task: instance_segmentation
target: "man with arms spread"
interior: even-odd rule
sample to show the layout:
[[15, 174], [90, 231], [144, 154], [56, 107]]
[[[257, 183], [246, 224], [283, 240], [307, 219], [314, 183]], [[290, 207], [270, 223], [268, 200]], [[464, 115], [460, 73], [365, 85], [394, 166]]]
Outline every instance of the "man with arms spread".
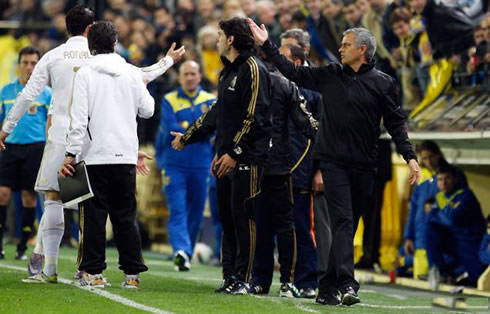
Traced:
[[263, 171], [262, 166], [266, 160], [270, 142], [271, 123], [270, 118], [270, 79], [266, 68], [254, 54], [254, 41], [246, 20], [242, 18], [233, 18], [221, 22], [218, 34], [218, 49], [225, 67], [220, 76], [217, 103], [188, 129], [184, 135], [177, 133], [172, 145], [176, 149], [182, 149], [188, 144], [201, 140], [217, 129], [216, 144], [217, 154], [212, 163], [212, 170], [217, 177], [217, 192], [219, 213], [223, 228], [222, 252], [223, 282], [216, 292], [239, 294], [250, 294], [250, 277], [254, 258], [256, 242], [255, 211], [257, 196], [260, 192], [260, 183]]
[[[36, 191], [46, 193], [45, 209], [38, 232], [39, 236], [28, 267], [28, 272], [31, 276], [25, 282], [57, 282], [57, 263], [59, 247], [64, 231], [63, 207], [61, 201], [57, 179], [57, 171], [64, 158], [64, 153], [69, 125], [69, 108], [72, 98], [72, 86], [76, 71], [87, 62], [90, 55], [86, 38], [88, 31], [94, 20], [94, 13], [89, 9], [83, 6], [75, 6], [66, 14], [66, 21], [67, 31], [71, 36], [66, 43], [46, 53], [36, 66], [28, 84], [17, 99], [6, 120], [0, 133], [0, 150], [5, 150], [4, 140], [13, 130], [31, 103], [39, 94], [46, 85], [50, 85], [53, 93], [52, 113], [48, 119], [48, 126], [51, 121], [48, 133], [48, 139], [43, 156], [35, 187]], [[158, 63], [148, 68], [143, 68], [140, 73], [142, 80], [150, 81], [162, 74], [173, 65], [172, 57], [182, 53], [181, 48], [175, 52], [172, 45], [167, 56]], [[47, 260], [41, 273], [41, 269], [44, 256]]]

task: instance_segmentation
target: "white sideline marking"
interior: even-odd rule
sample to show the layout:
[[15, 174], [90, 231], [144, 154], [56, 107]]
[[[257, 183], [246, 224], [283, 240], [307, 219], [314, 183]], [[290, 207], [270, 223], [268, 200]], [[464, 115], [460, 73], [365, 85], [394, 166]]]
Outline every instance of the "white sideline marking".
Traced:
[[[408, 309], [434, 309], [434, 307], [430, 306], [412, 306], [408, 305], [404, 306], [381, 305], [368, 304], [364, 303], [360, 303], [355, 305], [356, 306], [368, 307], [373, 308], [394, 309], [401, 309], [399, 310]], [[488, 307], [486, 306], [469, 306], [466, 308], [471, 309], [488, 309]]]
[[[128, 299], [118, 295], [110, 293], [104, 290], [95, 288], [78, 286], [73, 281], [59, 277], [58, 276], [58, 281], [64, 284], [70, 285], [95, 294], [101, 296], [130, 307], [145, 311], [152, 313], [161, 314], [173, 314], [170, 312], [162, 311], [162, 310], [141, 304]], [[26, 271], [25, 267], [21, 267], [5, 264], [0, 264], [0, 267], [24, 272]]]
[[295, 304], [296, 308], [297, 308], [304, 311], [312, 313], [319, 313], [321, 312], [312, 309], [300, 303], [297, 303]]

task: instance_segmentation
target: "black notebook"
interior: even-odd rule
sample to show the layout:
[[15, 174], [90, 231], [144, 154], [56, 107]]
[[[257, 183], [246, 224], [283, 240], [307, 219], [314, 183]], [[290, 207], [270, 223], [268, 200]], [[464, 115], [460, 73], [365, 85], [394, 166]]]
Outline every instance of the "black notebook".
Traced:
[[75, 165], [75, 172], [73, 176], [68, 176], [64, 177], [58, 174], [58, 180], [62, 202], [64, 207], [69, 207], [77, 204], [94, 196], [91, 188], [89, 179], [86, 168], [85, 162], [81, 161]]

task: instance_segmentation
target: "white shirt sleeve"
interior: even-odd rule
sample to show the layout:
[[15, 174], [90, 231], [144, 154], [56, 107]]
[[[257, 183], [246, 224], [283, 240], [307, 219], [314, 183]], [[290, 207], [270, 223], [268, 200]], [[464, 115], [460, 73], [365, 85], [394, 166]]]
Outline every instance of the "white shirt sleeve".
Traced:
[[137, 80], [138, 82], [137, 91], [138, 99], [137, 97], [138, 107], [138, 116], [146, 119], [152, 117], [154, 113], [155, 102], [154, 99], [149, 92], [142, 80]]
[[89, 109], [88, 104], [88, 92], [89, 79], [87, 74], [82, 70], [76, 74], [73, 87], [73, 101], [70, 112], [70, 130], [67, 139], [68, 144], [66, 150], [66, 151], [76, 155], [78, 155], [82, 152], [83, 143], [87, 130], [89, 114], [88, 113]]
[[162, 59], [156, 63], [150, 66], [142, 68], [138, 68], [141, 74], [141, 77], [143, 81], [150, 82], [154, 80], [166, 72], [168, 69], [172, 67], [174, 63], [172, 58], [173, 57], [167, 56]]
[[30, 105], [40, 94], [46, 85], [50, 82], [49, 65], [49, 53], [47, 53], [39, 60], [34, 69], [33, 73], [28, 81], [26, 86], [18, 96], [12, 108], [6, 118], [2, 130], [10, 134], [13, 131], [19, 121], [28, 109]]

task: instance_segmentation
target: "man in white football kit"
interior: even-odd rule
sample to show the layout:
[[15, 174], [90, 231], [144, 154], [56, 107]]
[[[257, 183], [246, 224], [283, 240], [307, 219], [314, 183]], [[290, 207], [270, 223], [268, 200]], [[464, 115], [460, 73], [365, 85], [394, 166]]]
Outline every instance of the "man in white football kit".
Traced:
[[[66, 14], [66, 26], [71, 37], [63, 44], [46, 53], [37, 64], [32, 75], [23, 91], [19, 96], [6, 119], [0, 134], [0, 151], [5, 149], [4, 143], [5, 139], [12, 131], [31, 103], [40, 93], [46, 85], [50, 85], [52, 89], [52, 110], [50, 118], [51, 124], [48, 133], [48, 137], [35, 187], [36, 191], [46, 193], [45, 210], [39, 225], [38, 239], [28, 267], [29, 277], [25, 282], [57, 282], [57, 264], [59, 247], [64, 231], [63, 207], [61, 200], [57, 178], [57, 172], [65, 157], [66, 136], [69, 130], [70, 118], [69, 114], [72, 98], [72, 87], [76, 71], [86, 63], [90, 57], [87, 39], [88, 30], [94, 21], [94, 13], [89, 9], [83, 6], [75, 6]], [[150, 67], [139, 69], [143, 81], [148, 82], [153, 80], [162, 74], [173, 65], [174, 59], [178, 59], [184, 52], [184, 47], [174, 51], [173, 44], [166, 57]], [[45, 264], [41, 273], [43, 255], [45, 259]]]

